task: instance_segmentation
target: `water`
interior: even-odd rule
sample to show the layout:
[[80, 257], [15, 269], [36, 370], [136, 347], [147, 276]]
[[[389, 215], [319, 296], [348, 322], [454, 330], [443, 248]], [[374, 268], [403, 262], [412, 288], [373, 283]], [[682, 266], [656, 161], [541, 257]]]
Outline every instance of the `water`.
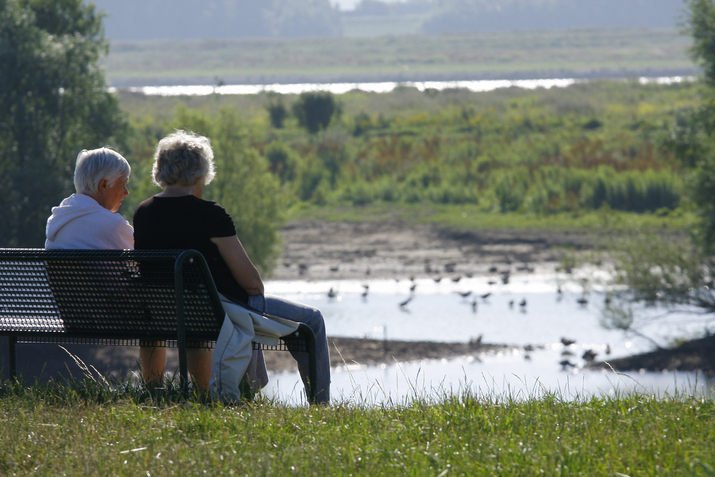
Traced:
[[[457, 284], [446, 278], [438, 283], [431, 279], [393, 280], [270, 281], [265, 284], [267, 292], [315, 306], [323, 311], [329, 336], [366, 337], [377, 339], [466, 342], [481, 335], [484, 343], [532, 345], [539, 348], [532, 351], [509, 351], [499, 355], [390, 364], [369, 367], [345, 362], [333, 369], [332, 398], [357, 404], [403, 403], [412, 398], [437, 399], [445, 393], [457, 393], [465, 389], [491, 397], [524, 399], [554, 392], [566, 399], [577, 399], [593, 395], [613, 395], [633, 392], [672, 395], [679, 392], [709, 394], [708, 386], [703, 377], [692, 373], [673, 372], [659, 373], [633, 372], [621, 373], [584, 370], [583, 352], [590, 349], [599, 354], [597, 359], [617, 358], [651, 350], [653, 345], [645, 339], [605, 328], [600, 324], [605, 293], [598, 283], [603, 274], [593, 270], [582, 270], [582, 278], [589, 277], [588, 286], [580, 278], [546, 273], [513, 276], [509, 284], [489, 284], [490, 277], [463, 278]], [[702, 332], [705, 318], [684, 313], [665, 314], [666, 310], [653, 308], [635, 310], [644, 324], [648, 317], [661, 316], [641, 330], [664, 345], [675, 337], [694, 336]], [[273, 373], [265, 393], [288, 403], [302, 404], [298, 373]], [[410, 296], [414, 284], [414, 297], [403, 310], [398, 304]], [[559, 363], [566, 358], [576, 366], [565, 369]], [[331, 287], [338, 292], [337, 298], [329, 298], [326, 293]], [[369, 285], [368, 298], [362, 298], [363, 284]], [[566, 348], [561, 337], [576, 341]], [[589, 303], [583, 306], [576, 301], [585, 296]], [[457, 293], [472, 291], [466, 299]], [[479, 296], [491, 292], [485, 300]], [[523, 299], [527, 306], [518, 306]], [[476, 313], [472, 303], [476, 298]]]
[[[171, 96], [185, 95], [196, 96], [215, 94], [236, 95], [257, 94], [263, 92], [274, 92], [282, 94], [298, 94], [310, 91], [328, 91], [335, 94], [342, 94], [355, 89], [370, 92], [383, 93], [390, 92], [399, 85], [414, 87], [421, 91], [428, 89], [442, 90], [452, 88], [461, 88], [476, 92], [486, 92], [502, 88], [515, 87], [527, 89], [562, 87], [566, 87], [578, 82], [588, 81], [569, 78], [555, 78], [557, 79], [493, 80], [458, 81], [394, 82], [351, 83], [311, 83], [289, 84], [237, 85], [192, 85], [131, 87], [129, 91], [148, 95]], [[673, 77], [641, 77], [637, 80], [643, 84], [670, 84], [693, 80], [693, 76], [675, 76]], [[109, 90], [116, 91], [116, 87]]]

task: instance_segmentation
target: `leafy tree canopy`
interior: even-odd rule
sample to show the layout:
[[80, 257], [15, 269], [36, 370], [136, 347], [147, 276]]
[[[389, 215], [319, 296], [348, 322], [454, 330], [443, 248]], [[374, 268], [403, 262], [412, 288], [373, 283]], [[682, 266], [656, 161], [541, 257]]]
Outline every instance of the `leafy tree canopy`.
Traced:
[[107, 44], [103, 38], [101, 16], [92, 4], [86, 5], [80, 0], [0, 0], [0, 111], [0, 189], [4, 190], [0, 198], [0, 243], [4, 246], [41, 246], [44, 242], [44, 226], [52, 206], [73, 191], [72, 178], [74, 162], [79, 151], [112, 144], [112, 137], [120, 137], [126, 126], [116, 98], [108, 92], [104, 75], [97, 65], [98, 59], [107, 52]]
[[310, 133], [314, 134], [322, 129], [326, 129], [330, 123], [333, 117], [340, 113], [340, 108], [332, 93], [328, 92], [306, 92], [300, 94], [299, 98], [293, 106], [293, 112], [298, 121], [301, 126], [306, 128]]
[[632, 313], [623, 306], [624, 302], [660, 303], [665, 306], [691, 306], [705, 317], [705, 323], [712, 321], [715, 308], [715, 122], [715, 26], [715, 0], [686, 0], [686, 29], [694, 39], [690, 52], [693, 60], [703, 68], [704, 89], [701, 107], [681, 114], [670, 135], [669, 144], [679, 160], [689, 171], [690, 195], [698, 210], [700, 221], [693, 233], [685, 240], [668, 240], [651, 234], [626, 241], [616, 254], [616, 279], [628, 289], [616, 295], [622, 300], [606, 309], [606, 325], [632, 331], [638, 327]]

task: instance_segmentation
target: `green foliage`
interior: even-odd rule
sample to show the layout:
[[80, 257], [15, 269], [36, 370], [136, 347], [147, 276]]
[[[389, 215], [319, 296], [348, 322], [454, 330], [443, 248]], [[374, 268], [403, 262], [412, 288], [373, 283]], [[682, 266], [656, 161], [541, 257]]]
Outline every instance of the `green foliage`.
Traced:
[[[484, 94], [455, 89], [427, 94], [414, 88], [403, 87], [389, 94], [376, 94], [353, 91], [339, 97], [345, 117], [334, 117], [319, 136], [308, 136], [292, 121], [279, 130], [267, 127], [264, 112], [267, 106], [281, 100], [287, 107], [300, 109], [304, 103], [301, 96], [270, 94], [213, 98], [143, 98], [139, 104], [133, 96], [126, 96], [128, 107], [141, 117], [148, 114], [146, 107], [172, 115], [176, 103], [189, 103], [214, 117], [223, 105], [230, 106], [246, 120], [247, 142], [268, 160], [270, 170], [297, 202], [334, 206], [362, 206], [379, 204], [472, 205], [484, 212], [551, 214], [581, 214], [600, 209], [667, 215], [690, 206], [684, 161], [677, 160], [675, 143], [685, 150], [691, 133], [683, 131], [683, 117], [697, 105], [699, 86], [692, 84], [666, 86], [629, 83], [596, 82], [552, 90], [503, 89]], [[137, 119], [149, 135], [158, 125], [149, 120]], [[598, 122], [598, 128], [584, 129], [583, 124]]]
[[280, 99], [275, 101], [270, 103], [267, 107], [270, 119], [271, 124], [274, 128], [279, 129], [283, 128], [285, 119], [288, 115], [288, 110]]
[[715, 31], [712, 26], [712, 22], [715, 17], [715, 3], [711, 0], [685, 0], [687, 11], [685, 26], [693, 41], [690, 51], [691, 56], [696, 63], [702, 68], [705, 80], [711, 87], [715, 87]]
[[296, 171], [299, 160], [296, 153], [283, 143], [279, 141], [273, 141], [267, 145], [264, 151], [264, 155], [268, 160], [270, 169], [273, 174], [280, 179], [281, 183], [292, 182], [296, 176]]
[[293, 113], [298, 120], [299, 124], [312, 134], [316, 134], [319, 131], [327, 128], [334, 116], [339, 115], [339, 106], [333, 94], [329, 92], [306, 92], [301, 94], [293, 106]]
[[44, 227], [51, 208], [73, 191], [72, 178], [74, 162], [79, 151], [109, 145], [122, 150], [122, 138], [126, 128], [116, 97], [108, 92], [103, 72], [98, 65], [99, 58], [106, 53], [107, 45], [102, 35], [101, 17], [92, 5], [85, 5], [81, 0], [7, 0], [0, 3], [0, 111], [0, 185], [3, 191], [0, 201], [3, 226], [0, 230], [0, 243], [4, 246], [41, 246], [44, 242]]

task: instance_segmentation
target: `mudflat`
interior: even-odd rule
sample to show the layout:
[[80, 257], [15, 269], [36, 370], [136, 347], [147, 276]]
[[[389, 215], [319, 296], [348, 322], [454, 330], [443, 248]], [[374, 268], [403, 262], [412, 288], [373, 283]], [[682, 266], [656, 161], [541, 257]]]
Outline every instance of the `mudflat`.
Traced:
[[488, 274], [490, 266], [510, 264], [517, 266], [526, 264], [542, 267], [556, 265], [567, 249], [577, 251], [592, 248], [594, 240], [592, 235], [583, 232], [543, 230], [510, 229], [457, 230], [431, 224], [410, 224], [398, 219], [376, 222], [348, 222], [298, 221], [290, 223], [282, 232], [285, 253], [271, 276], [272, 279], [313, 279], [402, 278], [454, 273]]

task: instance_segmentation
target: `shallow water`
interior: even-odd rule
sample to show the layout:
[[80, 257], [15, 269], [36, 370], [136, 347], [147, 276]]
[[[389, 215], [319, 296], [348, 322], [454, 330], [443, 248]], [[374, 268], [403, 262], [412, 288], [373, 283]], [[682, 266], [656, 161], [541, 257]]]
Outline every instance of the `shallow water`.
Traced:
[[[129, 91], [148, 95], [171, 96], [185, 95], [194, 96], [201, 96], [213, 94], [239, 95], [256, 94], [263, 92], [274, 92], [282, 94], [298, 94], [309, 91], [328, 91], [334, 94], [342, 94], [352, 90], [357, 89], [368, 92], [383, 93], [390, 92], [400, 85], [414, 87], [421, 91], [428, 89], [441, 90], [451, 88], [461, 88], [476, 92], [487, 92], [501, 88], [516, 87], [526, 89], [561, 87], [566, 87], [578, 82], [587, 81], [570, 78], [552, 78], [554, 79], [494, 80], [453, 81], [398, 82], [334, 83], [265, 84], [241, 84], [217, 86], [213, 85], [191, 85], [131, 87]], [[664, 84], [679, 83], [685, 81], [692, 81], [692, 77], [677, 76], [673, 77], [642, 77], [637, 80], [643, 84], [651, 83]], [[113, 87], [111, 91], [117, 90]]]
[[[582, 270], [580, 277], [545, 273], [514, 276], [506, 286], [493, 277], [463, 278], [457, 283], [445, 278], [437, 284], [433, 279], [397, 280], [268, 281], [265, 287], [267, 292], [315, 306], [323, 311], [329, 336], [364, 337], [379, 339], [466, 342], [481, 335], [484, 343], [533, 345], [539, 349], [472, 358], [404, 363], [367, 367], [352, 363], [344, 363], [333, 371], [332, 395], [334, 399], [362, 404], [402, 403], [411, 398], [437, 398], [444, 393], [469, 389], [473, 392], [499, 398], [526, 398], [554, 392], [566, 399], [634, 392], [672, 395], [677, 392], [709, 393], [704, 378], [693, 373], [620, 373], [582, 370], [584, 352], [589, 349], [599, 354], [597, 359], [616, 358], [650, 350], [653, 346], [648, 340], [619, 331], [606, 329], [600, 325], [605, 293], [596, 283], [605, 276], [599, 271]], [[634, 310], [645, 324], [647, 317], [661, 316], [640, 330], [665, 345], [673, 338], [695, 336], [703, 330], [704, 318], [685, 313], [664, 314], [667, 310], [654, 308]], [[290, 403], [303, 403], [297, 373], [274, 373], [264, 393]], [[562, 336], [576, 342], [566, 348], [561, 342]], [[564, 368], [560, 363], [565, 358], [575, 365]], [[582, 296], [589, 300], [585, 306], [576, 301]], [[330, 299], [327, 293], [332, 288], [338, 296]], [[364, 285], [369, 285], [368, 297], [363, 297]], [[398, 305], [411, 296], [410, 302], [402, 308]], [[472, 292], [465, 299], [458, 293]]]

